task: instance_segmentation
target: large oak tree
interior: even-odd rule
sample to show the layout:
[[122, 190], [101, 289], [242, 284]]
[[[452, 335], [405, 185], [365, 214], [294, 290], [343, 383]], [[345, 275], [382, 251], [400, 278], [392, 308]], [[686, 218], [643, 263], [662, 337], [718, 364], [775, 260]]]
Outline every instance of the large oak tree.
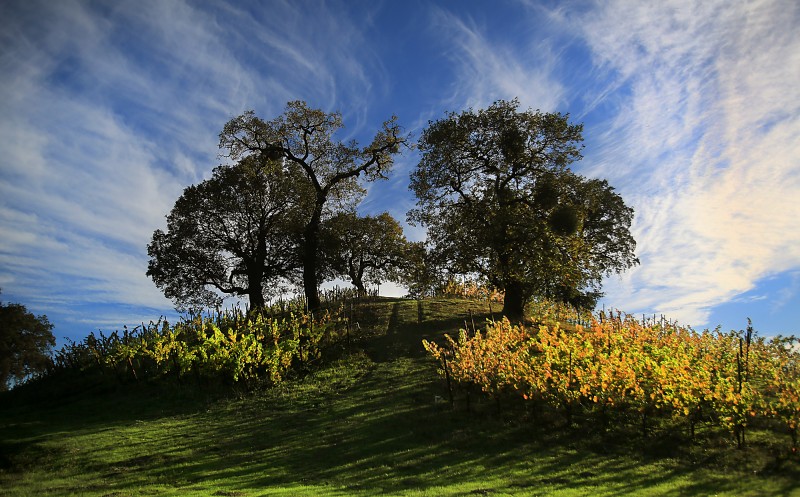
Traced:
[[411, 221], [428, 227], [429, 242], [454, 270], [465, 273], [478, 273], [505, 292], [504, 315], [521, 319], [525, 303], [534, 295], [553, 297], [591, 307], [600, 295], [601, 280], [604, 275], [625, 270], [638, 262], [634, 255], [635, 242], [630, 233], [633, 212], [605, 181], [585, 178], [571, 171], [568, 166], [581, 158], [582, 126], [570, 123], [564, 114], [520, 110], [518, 101], [497, 101], [487, 109], [448, 114], [445, 118], [429, 123], [419, 141], [421, 159], [411, 178], [411, 187], [418, 199], [418, 206], [408, 214]]
[[219, 305], [224, 294], [248, 298], [251, 309], [264, 308], [266, 298], [281, 281], [290, 279], [300, 266], [297, 250], [305, 209], [302, 201], [307, 195], [298, 179], [299, 172], [285, 167], [278, 161], [262, 157], [245, 157], [234, 165], [225, 165], [215, 168], [211, 178], [198, 184], [187, 187], [167, 217], [167, 231], [156, 230], [148, 247], [150, 259], [147, 273], [180, 310], [195, 310]]
[[324, 218], [355, 204], [365, 193], [358, 180], [372, 181], [385, 178], [393, 163], [393, 157], [406, 141], [394, 117], [385, 122], [368, 146], [361, 147], [354, 141], [345, 143], [333, 137], [343, 126], [341, 114], [337, 112], [329, 113], [309, 107], [304, 101], [288, 102], [283, 114], [269, 121], [263, 120], [250, 111], [229, 121], [220, 136], [220, 147], [226, 155], [234, 159], [250, 156], [265, 157], [295, 166], [303, 173], [303, 181], [311, 196], [310, 208], [303, 222], [301, 256], [303, 271], [303, 288], [310, 309], [319, 308], [319, 273], [320, 226]]

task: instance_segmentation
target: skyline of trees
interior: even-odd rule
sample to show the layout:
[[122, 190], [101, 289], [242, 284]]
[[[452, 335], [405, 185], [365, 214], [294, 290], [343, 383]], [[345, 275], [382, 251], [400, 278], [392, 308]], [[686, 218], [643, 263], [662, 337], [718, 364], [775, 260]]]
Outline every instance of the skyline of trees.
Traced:
[[[408, 187], [416, 194], [418, 205], [407, 214], [409, 222], [427, 229], [427, 242], [408, 243], [398, 222], [387, 213], [358, 217], [355, 209], [366, 194], [364, 183], [387, 178], [395, 157], [408, 141], [394, 117], [387, 121], [366, 148], [337, 140], [334, 135], [344, 127], [339, 112], [327, 113], [299, 101], [289, 102], [283, 114], [267, 122], [250, 111], [228, 121], [220, 135], [219, 150], [236, 164], [217, 167], [213, 179], [188, 187], [169, 215], [167, 233], [157, 229], [147, 250], [151, 258], [147, 274], [177, 305], [219, 305], [222, 293], [248, 297], [251, 308], [263, 307], [268, 298], [293, 287], [302, 289], [310, 310], [320, 308], [319, 285], [334, 278], [347, 278], [361, 295], [366, 293], [366, 284], [393, 281], [407, 285], [410, 294], [427, 295], [446, 279], [460, 274], [479, 279], [505, 295], [503, 314], [520, 320], [526, 302], [533, 296], [549, 297], [591, 309], [601, 295], [602, 277], [637, 265], [630, 228], [634, 212], [605, 180], [585, 178], [573, 172], [569, 165], [581, 159], [582, 125], [569, 123], [567, 115], [519, 110], [519, 101], [498, 101], [486, 109], [450, 113], [430, 123], [416, 143], [421, 155]], [[225, 171], [231, 176], [226, 187], [216, 178]]]

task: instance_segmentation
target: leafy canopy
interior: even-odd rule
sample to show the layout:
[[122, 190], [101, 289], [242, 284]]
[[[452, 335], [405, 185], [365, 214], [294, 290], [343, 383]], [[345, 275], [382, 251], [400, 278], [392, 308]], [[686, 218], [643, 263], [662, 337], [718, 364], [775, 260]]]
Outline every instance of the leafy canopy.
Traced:
[[220, 305], [223, 294], [248, 297], [251, 308], [264, 307], [266, 295], [295, 274], [300, 265], [298, 254], [299, 232], [306, 216], [306, 193], [301, 190], [303, 183], [297, 181], [298, 171], [284, 167], [278, 161], [248, 156], [236, 164], [216, 167], [211, 178], [198, 184], [187, 187], [167, 217], [167, 231], [156, 230], [148, 247], [150, 259], [147, 274], [182, 311]]
[[407, 244], [402, 268], [400, 282], [408, 288], [409, 295], [415, 298], [422, 298], [436, 295], [437, 290], [444, 284], [447, 278], [441, 262], [435, 253], [428, 248], [424, 242], [411, 242]]
[[45, 373], [52, 363], [50, 352], [55, 345], [55, 338], [52, 332], [53, 326], [44, 315], [36, 316], [28, 311], [24, 305], [13, 303], [4, 303], [0, 301], [0, 392], [8, 389], [10, 382], [18, 383], [38, 374]]
[[405, 259], [407, 243], [401, 225], [387, 212], [374, 216], [369, 215], [361, 217], [352, 212], [339, 214], [326, 222], [323, 228], [323, 251], [326, 262], [334, 277], [341, 276], [349, 278], [360, 294], [366, 294], [365, 283], [378, 283], [385, 281], [398, 281], [400, 268]]
[[251, 156], [279, 160], [303, 173], [301, 179], [310, 195], [311, 207], [303, 228], [301, 252], [304, 290], [310, 309], [319, 308], [319, 276], [321, 272], [319, 257], [320, 232], [322, 220], [339, 212], [352, 210], [365, 193], [358, 178], [370, 181], [385, 179], [393, 164], [393, 159], [407, 139], [401, 135], [401, 130], [395, 117], [385, 121], [368, 146], [360, 147], [354, 140], [346, 143], [334, 139], [334, 134], [344, 126], [339, 112], [328, 113], [311, 108], [303, 101], [293, 101], [288, 103], [283, 114], [269, 121], [263, 120], [250, 111], [229, 121], [220, 135], [220, 148], [225, 150], [228, 157], [235, 159]]
[[635, 242], [629, 231], [633, 212], [605, 181], [585, 178], [570, 171], [569, 166], [581, 158], [582, 125], [570, 124], [567, 115], [518, 110], [519, 102], [501, 100], [482, 110], [448, 114], [444, 119], [429, 123], [418, 142], [422, 157], [411, 177], [411, 187], [418, 199], [417, 208], [409, 212], [409, 221], [426, 226], [433, 249], [457, 272], [479, 274], [505, 292], [504, 314], [521, 318], [524, 303], [534, 295], [556, 297], [579, 305], [592, 306], [600, 295], [601, 279], [604, 275], [625, 270], [638, 262], [634, 255]]

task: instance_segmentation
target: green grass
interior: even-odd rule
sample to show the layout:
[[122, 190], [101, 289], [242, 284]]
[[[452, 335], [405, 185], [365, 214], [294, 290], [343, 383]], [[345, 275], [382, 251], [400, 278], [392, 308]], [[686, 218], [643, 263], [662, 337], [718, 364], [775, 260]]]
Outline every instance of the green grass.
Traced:
[[473, 412], [466, 412], [461, 397], [454, 410], [443, 399], [448, 394], [431, 361], [426, 358], [419, 342], [457, 331], [472, 315], [478, 327], [487, 315], [486, 305], [445, 299], [422, 302], [389, 299], [356, 309], [361, 328], [350, 352], [318, 372], [270, 390], [236, 395], [152, 385], [36, 397], [24, 390], [0, 396], [0, 495], [18, 496], [75, 495], [100, 496], [176, 495], [221, 496], [312, 495], [334, 496], [355, 495], [589, 495], [800, 495], [800, 472], [797, 461], [775, 451], [773, 440], [757, 432], [750, 436], [751, 449], [742, 452], [725, 446], [724, 437], [709, 436], [696, 443], [677, 443], [664, 435], [642, 440], [634, 427], [605, 433], [588, 422], [565, 428], [552, 419], [537, 420], [515, 405], [499, 411], [492, 402], [473, 403]]

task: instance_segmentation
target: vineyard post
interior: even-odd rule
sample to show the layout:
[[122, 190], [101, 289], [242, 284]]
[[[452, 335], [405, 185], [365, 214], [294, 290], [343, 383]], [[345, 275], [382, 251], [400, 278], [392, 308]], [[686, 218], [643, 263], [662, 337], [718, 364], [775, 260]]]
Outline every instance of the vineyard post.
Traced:
[[565, 407], [568, 427], [572, 426], [572, 404], [569, 398], [569, 393], [571, 389], [572, 383], [572, 351], [570, 348], [569, 352], [568, 367], [568, 376], [565, 394]]
[[[742, 361], [743, 343], [743, 339], [739, 336], [739, 349], [737, 353], [737, 379], [738, 383], [737, 394], [741, 395], [742, 387]], [[738, 419], [735, 428], [735, 432], [738, 449], [742, 449], [744, 441], [743, 427], [741, 421]]]
[[454, 408], [454, 399], [452, 386], [449, 371], [449, 364], [448, 366], [446, 355], [442, 353], [442, 358], [445, 375], [448, 390], [449, 398], [451, 409]]
[[648, 437], [647, 426], [647, 414], [648, 408], [646, 404], [642, 409], [641, 418], [641, 427], [643, 439]]
[[135, 381], [137, 381], [137, 383], [139, 379], [134, 366], [132, 354], [128, 350], [128, 354], [127, 361]]
[[[744, 339], [739, 335], [738, 344], [738, 349], [736, 358], [737, 362], [737, 395], [741, 397], [744, 378]], [[740, 416], [736, 421], [734, 432], [738, 449], [743, 449], [745, 442], [745, 427], [741, 420]]]
[[353, 301], [351, 298], [350, 307], [350, 316], [346, 318], [346, 337], [348, 348], [351, 346], [351, 340], [350, 336], [351, 322], [353, 318], [354, 310], [354, 306]]
[[751, 342], [752, 341], [753, 329], [752, 322], [750, 318], [748, 318], [748, 325], [746, 333], [746, 339], [745, 362], [745, 382], [749, 382], [749, 354]]
[[[133, 348], [131, 344], [135, 339], [135, 335], [140, 327], [136, 326], [129, 334], [126, 327], [124, 327], [125, 331], [123, 338], [123, 344], [126, 352], [128, 365], [135, 381], [139, 382], [139, 380], [133, 360], [136, 355], [137, 350]], [[138, 334], [142, 336], [145, 326], [142, 322], [141, 328], [142, 332]]]
[[[299, 363], [301, 370], [304, 366], [303, 356], [304, 334], [303, 326], [301, 321], [298, 326], [298, 355]], [[313, 320], [313, 315], [309, 312], [308, 317]]]
[[[464, 390], [466, 393], [467, 412], [472, 412], [472, 400], [470, 394], [472, 391], [472, 381], [468, 381], [466, 387]], [[455, 345], [451, 344], [450, 345], [453, 355], [454, 358], [456, 353]], [[452, 393], [452, 388], [451, 391]]]
[[[748, 317], [748, 325], [744, 339], [739, 338], [739, 351], [737, 359], [738, 365], [739, 387], [739, 395], [741, 395], [743, 384], [749, 382], [749, 353], [753, 330], [752, 321]], [[737, 440], [738, 448], [743, 448], [746, 442], [746, 425], [740, 421], [737, 426], [738, 435]]]
[[178, 359], [178, 352], [177, 348], [174, 344], [170, 353], [170, 357], [172, 360], [173, 366], [178, 384], [180, 385], [182, 384], [181, 377], [181, 373], [182, 373], [180, 364]]
[[476, 331], [476, 328], [474, 320], [472, 308], [470, 306], [469, 310], [469, 314], [472, 326], [473, 334], [474, 335]]
[[[88, 347], [96, 361], [97, 365], [101, 372], [101, 374], [105, 375], [105, 368], [103, 363], [101, 359], [101, 354], [98, 348], [97, 344], [97, 340], [93, 333], [90, 333], [86, 340]], [[99, 335], [103, 336], [102, 331], [99, 331]]]
[[[310, 314], [309, 332], [308, 335], [306, 342], [307, 343], [312, 340], [312, 339], [314, 332], [314, 316], [312, 311]], [[306, 362], [308, 362], [308, 358], [309, 352], [310, 351], [306, 350]]]

